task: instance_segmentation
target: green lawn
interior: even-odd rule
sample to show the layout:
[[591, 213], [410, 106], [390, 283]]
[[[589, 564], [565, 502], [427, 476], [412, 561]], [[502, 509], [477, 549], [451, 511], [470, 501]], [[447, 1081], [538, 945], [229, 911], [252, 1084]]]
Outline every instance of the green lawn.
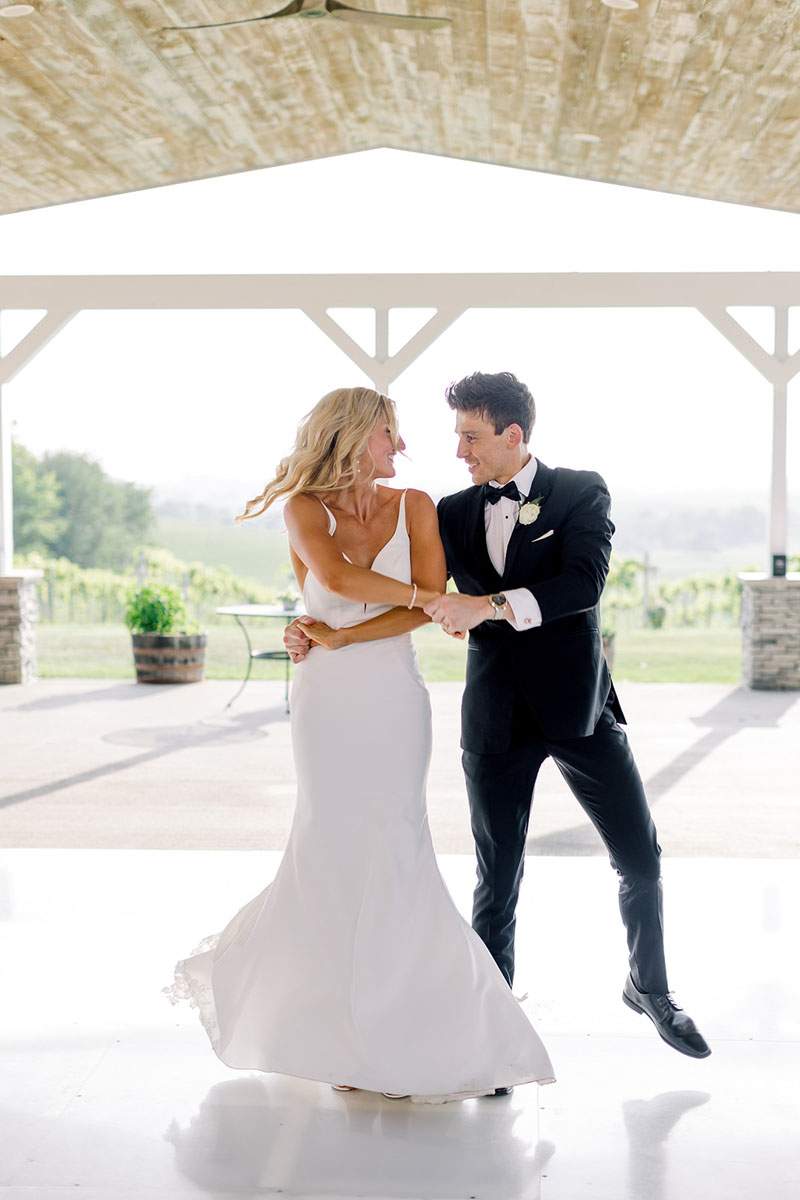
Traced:
[[[615, 679], [651, 682], [712, 682], [737, 683], [740, 678], [740, 633], [738, 629], [712, 628], [672, 630], [637, 630], [617, 634]], [[42, 677], [134, 678], [130, 635], [123, 625], [38, 625], [39, 673]], [[423, 672], [428, 682], [463, 679], [466, 643], [447, 638], [436, 628], [429, 626], [418, 631], [415, 638]], [[241, 632], [233, 622], [229, 625], [212, 626], [209, 635], [206, 676], [212, 679], [241, 678], [246, 668], [246, 648]], [[252, 623], [254, 648], [265, 649], [281, 648], [281, 632], [276, 622]], [[256, 662], [253, 667], [253, 678], [282, 679], [283, 663]]]
[[269, 586], [285, 585], [286, 577], [282, 570], [289, 562], [289, 551], [286, 533], [280, 530], [268, 529], [256, 521], [237, 526], [231, 521], [230, 526], [193, 523], [159, 516], [153, 542], [168, 550], [183, 562], [201, 562], [210, 567], [226, 566], [238, 575]]
[[631, 630], [617, 633], [614, 678], [620, 681], [633, 680], [645, 682], [711, 682], [738, 683], [741, 678], [741, 632], [738, 628], [712, 627], [651, 630]]

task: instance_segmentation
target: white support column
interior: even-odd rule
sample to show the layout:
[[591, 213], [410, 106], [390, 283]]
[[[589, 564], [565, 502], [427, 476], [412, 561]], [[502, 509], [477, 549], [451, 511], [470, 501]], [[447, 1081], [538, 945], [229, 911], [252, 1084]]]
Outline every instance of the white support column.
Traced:
[[721, 304], [696, 305], [698, 309], [773, 387], [772, 449], [768, 557], [767, 571], [771, 574], [773, 555], [786, 555], [788, 522], [787, 513], [787, 396], [788, 383], [800, 370], [800, 351], [790, 356], [788, 352], [788, 306], [774, 306], [775, 324], [775, 352], [770, 354], [754, 340]]
[[11, 422], [7, 403], [3, 402], [2, 389], [75, 315], [74, 311], [58, 308], [46, 313], [32, 330], [6, 355], [2, 355], [2, 345], [0, 345], [0, 576], [9, 575], [13, 569], [14, 550], [13, 533], [13, 504]]
[[[773, 383], [772, 469], [769, 532], [769, 553], [770, 559], [767, 570], [771, 572], [773, 556], [787, 554], [787, 400], [788, 378], [782, 377]], [[788, 307], [775, 307], [775, 358], [785, 370], [788, 363]]]
[[[4, 401], [2, 387], [0, 385], [0, 577], [11, 573], [13, 566], [14, 547], [13, 540], [13, 510], [11, 424], [8, 403]], [[2, 350], [2, 342], [0, 342], [0, 353]], [[0, 322], [3, 315], [0, 310]]]
[[391, 360], [389, 356], [389, 308], [375, 308], [375, 353], [371, 373], [371, 378], [376, 390], [385, 396], [393, 379], [397, 379], [397, 372], [392, 370]]
[[389, 345], [389, 308], [381, 307], [375, 307], [375, 355], [371, 372], [371, 377], [376, 390], [382, 394], [387, 394], [391, 383], [395, 377], [390, 366]]
[[375, 308], [375, 356], [379, 363], [384, 364], [389, 361], [389, 308]]

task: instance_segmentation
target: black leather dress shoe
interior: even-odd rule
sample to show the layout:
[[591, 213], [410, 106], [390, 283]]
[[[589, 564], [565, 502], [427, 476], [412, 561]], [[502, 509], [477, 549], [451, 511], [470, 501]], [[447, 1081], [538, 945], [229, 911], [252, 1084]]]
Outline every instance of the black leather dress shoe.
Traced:
[[493, 1095], [496, 1096], [505, 1096], [510, 1095], [513, 1091], [513, 1085], [509, 1086], [495, 1088]]
[[646, 993], [638, 991], [629, 973], [625, 982], [622, 997], [625, 1004], [634, 1011], [647, 1014], [653, 1022], [661, 1038], [679, 1052], [695, 1058], [705, 1058], [711, 1054], [710, 1048], [690, 1017], [673, 1001], [670, 993]]

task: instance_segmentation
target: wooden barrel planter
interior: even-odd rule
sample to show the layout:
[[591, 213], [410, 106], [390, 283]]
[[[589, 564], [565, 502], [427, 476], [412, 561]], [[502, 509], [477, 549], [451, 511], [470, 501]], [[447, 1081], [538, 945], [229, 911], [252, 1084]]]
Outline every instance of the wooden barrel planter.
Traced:
[[188, 683], [202, 681], [204, 673], [207, 634], [132, 634], [132, 640], [137, 682], [165, 684]]

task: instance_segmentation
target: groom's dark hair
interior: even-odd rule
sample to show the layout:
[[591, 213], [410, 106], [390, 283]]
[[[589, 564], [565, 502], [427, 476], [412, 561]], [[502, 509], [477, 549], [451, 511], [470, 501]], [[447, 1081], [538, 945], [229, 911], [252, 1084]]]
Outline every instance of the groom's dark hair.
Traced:
[[510, 372], [487, 374], [477, 372], [449, 386], [446, 390], [446, 398], [451, 409], [462, 412], [480, 412], [482, 418], [494, 425], [495, 433], [500, 434], [511, 424], [518, 424], [523, 432], [525, 444], [529, 441], [536, 415], [534, 399], [529, 389]]

